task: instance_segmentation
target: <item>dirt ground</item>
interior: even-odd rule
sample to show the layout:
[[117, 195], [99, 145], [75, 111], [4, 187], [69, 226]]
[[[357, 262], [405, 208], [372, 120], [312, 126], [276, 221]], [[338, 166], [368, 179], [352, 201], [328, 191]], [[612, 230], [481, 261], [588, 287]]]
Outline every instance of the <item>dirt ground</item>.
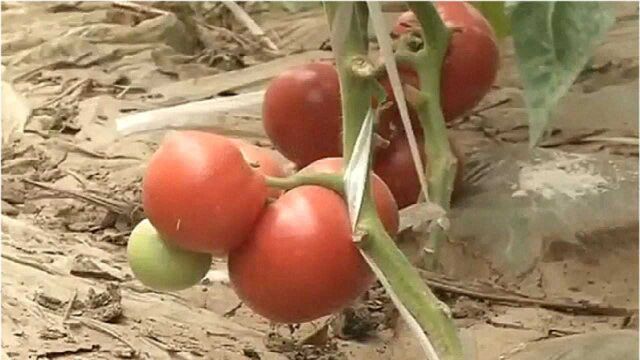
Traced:
[[[292, 13], [258, 4], [244, 6], [279, 49], [275, 50], [245, 29], [223, 4], [215, 3], [186, 4], [166, 3], [157, 7], [104, 2], [32, 3], [2, 2], [2, 358], [11, 359], [369, 359], [423, 359], [419, 348], [379, 286], [370, 290], [362, 301], [340, 314], [301, 326], [273, 326], [241, 305], [226, 281], [209, 277], [191, 289], [176, 293], [155, 293], [134, 280], [126, 262], [125, 247], [130, 228], [143, 217], [140, 207], [140, 183], [145, 163], [163, 135], [162, 131], [121, 136], [116, 132], [115, 120], [127, 114], [220, 96], [237, 95], [263, 89], [268, 80], [289, 66], [331, 56], [323, 13], [314, 9]], [[579, 180], [607, 190], [592, 192], [590, 200], [562, 184], [542, 184], [566, 195], [558, 215], [589, 219], [587, 225], [574, 222], [569, 235], [549, 235], [542, 230], [554, 225], [543, 221], [525, 237], [541, 241], [524, 261], [493, 261], [513, 249], [496, 238], [492, 247], [463, 234], [487, 230], [465, 217], [491, 208], [477, 193], [508, 190], [507, 202], [523, 193], [541, 190], [535, 174], [557, 174], [534, 166], [516, 191], [488, 180], [505, 178], [492, 161], [474, 156], [527, 145], [526, 116], [510, 43], [502, 43], [502, 69], [494, 90], [473, 113], [451, 126], [471, 161], [465, 165], [467, 188], [452, 217], [456, 237], [445, 250], [441, 272], [424, 272], [424, 279], [450, 307], [467, 345], [479, 359], [529, 359], [527, 353], [539, 351], [532, 359], [566, 359], [550, 346], [566, 339], [569, 348], [577, 349], [583, 340], [595, 347], [580, 359], [605, 359], [597, 351], [615, 343], [615, 351], [634, 350], [611, 359], [637, 359], [637, 330], [638, 282], [638, 4], [615, 4], [617, 22], [559, 108], [552, 136], [542, 144], [543, 154], [553, 153], [556, 167], [561, 168], [559, 155], [602, 160], [617, 180], [592, 174]], [[255, 103], [240, 112], [177, 121], [269, 146], [260, 123], [260, 105]], [[410, 255], [410, 239], [425, 235], [409, 227], [402, 234]], [[214, 261], [213, 270], [225, 269], [224, 261]]]

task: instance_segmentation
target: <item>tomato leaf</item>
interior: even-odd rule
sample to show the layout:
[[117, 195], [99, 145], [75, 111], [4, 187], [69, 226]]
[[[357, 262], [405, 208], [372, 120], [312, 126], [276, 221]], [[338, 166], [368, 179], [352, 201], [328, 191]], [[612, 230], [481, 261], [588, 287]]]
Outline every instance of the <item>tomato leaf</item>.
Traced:
[[518, 2], [509, 5], [511, 14], [511, 23], [516, 57], [520, 74], [524, 85], [524, 93], [529, 115], [529, 129], [530, 145], [534, 146], [541, 140], [549, 123], [551, 112], [561, 97], [565, 94], [587, 62], [594, 47], [603, 37], [608, 29], [613, 23], [614, 18], [607, 4], [603, 2]]
[[470, 1], [469, 3], [480, 11], [492, 26], [498, 38], [502, 38], [511, 35], [511, 26], [505, 8], [505, 2], [501, 1]]
[[373, 126], [375, 118], [375, 113], [374, 109], [370, 107], [361, 128], [355, 143], [352, 155], [346, 167], [344, 175], [345, 188], [346, 198], [353, 231], [357, 224], [367, 182], [369, 179], [369, 172]]

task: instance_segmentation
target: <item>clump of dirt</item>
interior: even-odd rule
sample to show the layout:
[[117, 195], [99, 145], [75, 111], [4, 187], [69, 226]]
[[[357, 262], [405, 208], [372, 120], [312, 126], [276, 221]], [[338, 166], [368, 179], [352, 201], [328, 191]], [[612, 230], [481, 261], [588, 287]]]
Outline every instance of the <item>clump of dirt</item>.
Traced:
[[296, 340], [290, 337], [286, 337], [276, 333], [270, 333], [267, 338], [266, 343], [267, 348], [272, 351], [284, 354], [289, 360], [347, 360], [346, 354], [339, 350], [336, 340], [328, 337], [326, 333], [328, 330], [326, 326], [319, 330], [319, 333], [324, 334], [321, 341], [317, 343], [310, 343], [308, 338], [300, 340]]
[[77, 292], [69, 301], [64, 301], [42, 291], [35, 292], [34, 300], [38, 305], [46, 309], [62, 315], [65, 321], [74, 316], [86, 316], [105, 323], [117, 323], [122, 319], [123, 311], [121, 301], [120, 289], [117, 284], [109, 283], [104, 291], [98, 292], [93, 288], [89, 288], [87, 296], [84, 300], [77, 298]]
[[571, 199], [588, 194], [603, 191], [608, 183], [606, 179], [600, 175], [592, 173], [589, 168], [584, 166], [585, 160], [588, 155], [580, 154], [569, 154], [557, 153], [552, 160], [533, 165], [527, 166], [521, 169], [518, 187], [518, 191], [525, 191], [537, 193], [548, 199], [563, 195], [570, 197]]
[[88, 296], [85, 302], [88, 315], [93, 318], [100, 321], [110, 323], [117, 323], [122, 319], [123, 311], [121, 301], [120, 287], [110, 282], [104, 291], [97, 293], [91, 288], [89, 291]]
[[331, 327], [338, 338], [345, 340], [353, 340], [362, 342], [372, 338], [380, 331], [394, 327], [399, 315], [397, 310], [379, 282], [376, 286], [369, 290], [357, 304], [347, 308], [335, 316], [331, 323]]

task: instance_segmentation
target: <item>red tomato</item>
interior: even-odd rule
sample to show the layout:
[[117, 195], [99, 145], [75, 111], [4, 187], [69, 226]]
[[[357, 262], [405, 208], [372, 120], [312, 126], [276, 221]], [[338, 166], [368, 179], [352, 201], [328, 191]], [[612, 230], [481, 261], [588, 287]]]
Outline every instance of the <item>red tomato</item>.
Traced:
[[[404, 132], [404, 126], [400, 114], [399, 108], [395, 103], [392, 105], [382, 110], [379, 115], [379, 121], [380, 127], [385, 130], [378, 132], [383, 134], [383, 138], [388, 139], [393, 137], [397, 134]], [[411, 122], [413, 131], [416, 136], [422, 136], [422, 127], [418, 115], [412, 107], [408, 105], [409, 118]], [[387, 89], [388, 93], [392, 93], [390, 86]]]
[[[499, 65], [499, 51], [495, 35], [491, 26], [478, 10], [471, 5], [464, 2], [437, 2], [436, 7], [447, 27], [455, 29], [452, 35], [442, 71], [441, 88], [441, 99], [444, 116], [447, 121], [454, 119], [471, 110], [489, 91], [496, 77]], [[420, 25], [412, 12], [406, 12], [399, 17], [394, 28], [394, 33], [398, 35], [414, 29], [419, 29]], [[416, 87], [419, 83], [416, 72], [407, 67], [400, 67], [401, 79], [406, 83]], [[392, 94], [387, 80], [382, 83], [387, 89], [388, 93]]]
[[[390, 189], [378, 175], [373, 174], [373, 193], [379, 215], [389, 234], [393, 236], [398, 232], [399, 222], [398, 206]], [[314, 162], [300, 171], [303, 172], [336, 173], [343, 171], [343, 158], [324, 158]]]
[[311, 321], [336, 312], [353, 302], [371, 286], [376, 278], [352, 240], [350, 223], [346, 205], [343, 199], [338, 193], [320, 186], [301, 186], [287, 192], [266, 208], [257, 224], [251, 237], [238, 248], [229, 254], [228, 262], [230, 278], [234, 289], [241, 300], [255, 312], [274, 322], [285, 323], [298, 323]]
[[341, 107], [339, 77], [335, 68], [332, 64], [319, 62], [300, 66], [284, 72], [271, 81], [266, 91], [263, 106], [263, 122], [265, 130], [279, 152], [299, 166], [304, 166], [320, 158], [341, 155]]
[[[388, 186], [394, 196], [399, 208], [403, 208], [416, 203], [421, 192], [421, 188], [419, 180], [411, 154], [409, 143], [404, 133], [399, 133], [391, 139], [388, 147], [377, 151], [374, 166], [374, 171]], [[454, 184], [454, 195], [461, 186], [463, 177], [463, 159], [461, 152], [456, 143], [450, 139], [452, 152], [458, 160], [456, 178]], [[418, 143], [418, 147], [424, 167], [426, 165], [424, 153], [424, 141], [420, 135], [417, 139]]]
[[412, 11], [406, 11], [397, 18], [395, 23], [392, 29], [392, 36], [399, 36], [405, 33], [415, 29], [420, 29], [420, 25], [415, 15]]
[[142, 191], [142, 199], [145, 212], [153, 225], [163, 237], [184, 249], [199, 252], [207, 252], [219, 256], [223, 256], [246, 239], [266, 202], [267, 190], [264, 179], [247, 164], [238, 148], [227, 138], [206, 132], [194, 131], [184, 131], [169, 134], [164, 140], [149, 162], [143, 182]]
[[[270, 149], [257, 146], [240, 139], [229, 139], [238, 147], [247, 163], [260, 173], [266, 176], [277, 177], [286, 177], [287, 174], [282, 163], [277, 160], [275, 152]], [[282, 194], [282, 190], [276, 189], [269, 189], [269, 197], [277, 197]]]
[[[386, 148], [378, 150], [374, 164], [374, 171], [387, 185], [394, 196], [399, 208], [403, 208], [409, 205], [416, 203], [421, 190], [419, 179], [412, 158], [408, 141], [404, 133], [399, 133], [391, 139], [389, 146]], [[418, 137], [418, 147], [422, 156], [423, 166], [425, 160], [423, 155], [424, 141]]]

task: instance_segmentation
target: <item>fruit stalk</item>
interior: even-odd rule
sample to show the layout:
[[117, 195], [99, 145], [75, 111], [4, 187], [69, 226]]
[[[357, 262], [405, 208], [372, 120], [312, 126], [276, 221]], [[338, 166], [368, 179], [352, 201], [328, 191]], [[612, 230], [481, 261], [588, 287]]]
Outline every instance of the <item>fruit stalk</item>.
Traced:
[[317, 174], [309, 175], [298, 174], [287, 177], [279, 177], [265, 176], [265, 182], [269, 187], [287, 190], [306, 185], [317, 185], [325, 187], [340, 193], [343, 193], [344, 188], [342, 176], [331, 174]]
[[[421, 26], [423, 46], [416, 54], [414, 61], [420, 84], [419, 100], [415, 105], [423, 130], [425, 138], [425, 151], [428, 159], [426, 172], [429, 191], [429, 200], [449, 212], [457, 166], [457, 160], [452, 151], [446, 131], [445, 121], [441, 105], [441, 71], [449, 43], [450, 31], [445, 25], [433, 4], [429, 2], [408, 2], [409, 6], [416, 16]], [[425, 258], [425, 267], [429, 269], [435, 269], [441, 244], [446, 237], [446, 226], [441, 224], [434, 227], [430, 233], [426, 248], [431, 249], [431, 254]]]
[[[365, 235], [358, 244], [385, 286], [393, 296], [397, 298], [422, 330], [427, 333], [440, 359], [463, 359], [462, 346], [452, 320], [447, 313], [446, 308], [435, 296], [421, 278], [419, 274], [389, 236], [378, 216], [371, 192], [367, 188], [357, 226], [358, 231]], [[360, 76], [354, 69], [358, 60], [367, 57], [368, 43], [366, 37], [366, 19], [366, 4], [358, 2], [353, 5], [355, 14], [350, 26], [346, 30], [345, 44], [333, 44], [340, 81], [343, 119], [343, 149], [344, 163], [348, 163], [361, 127], [369, 107], [374, 86], [372, 78]], [[325, 2], [325, 7], [330, 26], [333, 33], [335, 15], [340, 3]], [[339, 38], [341, 34], [333, 35]]]

